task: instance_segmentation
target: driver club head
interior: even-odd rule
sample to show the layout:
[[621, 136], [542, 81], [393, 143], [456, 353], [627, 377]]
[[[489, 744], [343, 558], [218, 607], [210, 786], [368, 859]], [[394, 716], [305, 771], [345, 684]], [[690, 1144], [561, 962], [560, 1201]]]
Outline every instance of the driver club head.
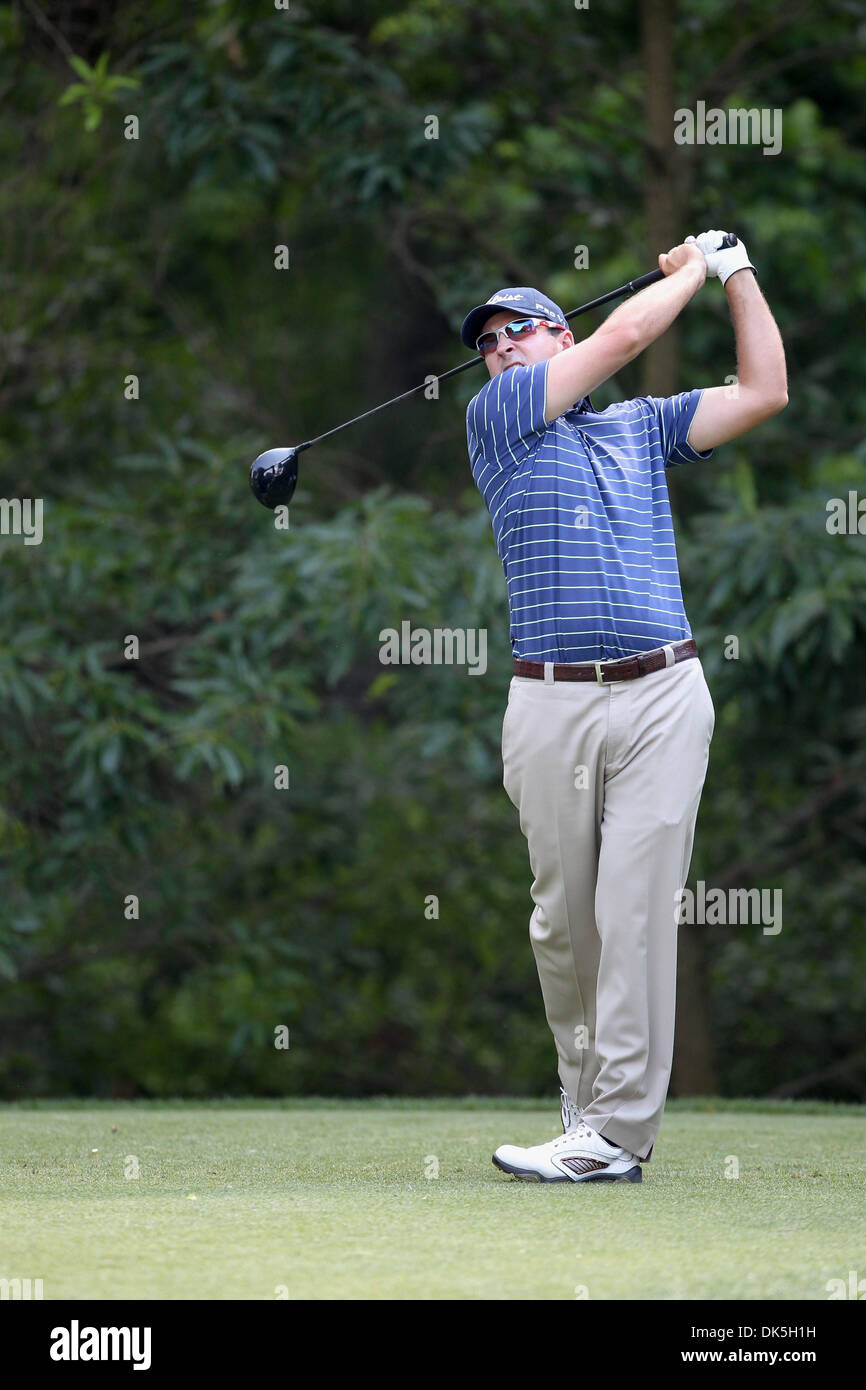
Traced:
[[250, 472], [250, 487], [259, 502], [270, 509], [286, 504], [292, 499], [298, 479], [298, 454], [303, 445], [289, 448], [273, 448], [262, 453], [253, 462]]

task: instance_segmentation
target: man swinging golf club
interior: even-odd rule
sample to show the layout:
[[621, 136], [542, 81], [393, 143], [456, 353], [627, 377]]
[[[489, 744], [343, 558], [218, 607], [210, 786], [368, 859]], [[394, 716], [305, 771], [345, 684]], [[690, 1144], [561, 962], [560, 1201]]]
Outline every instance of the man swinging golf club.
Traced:
[[[467, 409], [467, 438], [473, 477], [489, 511], [506, 577], [514, 667], [502, 732], [503, 785], [518, 813], [534, 877], [529, 928], [546, 1013], [558, 1056], [563, 1135], [533, 1148], [504, 1144], [492, 1156], [499, 1169], [520, 1178], [546, 1182], [640, 1181], [660, 1127], [671, 1069], [674, 1037], [678, 892], [685, 884], [716, 715], [681, 596], [665, 467], [711, 458], [713, 449], [781, 411], [788, 401], [782, 341], [743, 244], [730, 234], [711, 230], [658, 256], [663, 278], [616, 309], [595, 333], [576, 345], [560, 307], [531, 287], [505, 288], [467, 314], [460, 336], [483, 355], [490, 377]], [[639, 397], [596, 412], [588, 394], [661, 336], [710, 275], [720, 277], [735, 328], [737, 384], [690, 390], [667, 398]]]

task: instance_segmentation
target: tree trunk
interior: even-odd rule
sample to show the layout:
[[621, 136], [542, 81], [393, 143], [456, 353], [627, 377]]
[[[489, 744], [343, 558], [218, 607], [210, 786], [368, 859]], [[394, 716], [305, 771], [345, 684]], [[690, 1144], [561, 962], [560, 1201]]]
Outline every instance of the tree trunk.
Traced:
[[716, 1095], [718, 1090], [709, 1029], [708, 988], [704, 942], [698, 934], [703, 930], [699, 924], [683, 924], [678, 931], [678, 949], [676, 1027], [673, 1063], [670, 1091], [673, 1096], [696, 1095]]
[[[675, 101], [674, 56], [674, 18], [675, 0], [641, 0], [642, 43], [645, 78], [645, 115], [646, 147], [644, 168], [645, 210], [650, 265], [657, 265], [658, 254], [669, 250], [683, 238], [676, 155], [683, 153], [685, 147], [675, 146], [673, 139]], [[679, 328], [676, 322], [643, 355], [643, 394], [670, 395], [677, 390], [679, 359]]]

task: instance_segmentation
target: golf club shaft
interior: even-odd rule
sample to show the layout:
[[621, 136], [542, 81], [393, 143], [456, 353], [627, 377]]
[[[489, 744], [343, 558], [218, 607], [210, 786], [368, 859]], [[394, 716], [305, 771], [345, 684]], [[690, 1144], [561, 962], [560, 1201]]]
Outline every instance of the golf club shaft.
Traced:
[[[617, 299], [639, 291], [664, 278], [664, 272], [660, 269], [656, 269], [573, 310], [564, 316], [567, 321]], [[428, 379], [403, 393], [296, 447], [296, 452], [306, 449], [398, 402], [428, 388], [433, 383]], [[483, 360], [479, 355], [432, 379], [438, 383], [468, 369], [479, 365]]]

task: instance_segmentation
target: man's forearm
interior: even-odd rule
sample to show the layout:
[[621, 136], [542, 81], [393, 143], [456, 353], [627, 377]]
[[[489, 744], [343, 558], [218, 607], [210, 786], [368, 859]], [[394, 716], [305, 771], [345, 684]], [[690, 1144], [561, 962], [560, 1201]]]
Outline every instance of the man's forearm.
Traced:
[[614, 312], [590, 337], [563, 349], [551, 358], [547, 370], [545, 420], [549, 423], [617, 372], [666, 330], [704, 282], [706, 275], [706, 258], [697, 246], [681, 244], [658, 258], [666, 278], [648, 287]]
[[787, 400], [787, 381], [784, 349], [781, 337], [768, 305], [751, 270], [739, 270], [727, 279], [725, 289], [735, 333], [738, 384], [741, 388], [780, 402]]
[[615, 310], [597, 331], [599, 335], [608, 332], [633, 331], [636, 336], [636, 355], [659, 337], [671, 324], [704, 282], [705, 277], [700, 268], [692, 264], [687, 264], [643, 290]]

